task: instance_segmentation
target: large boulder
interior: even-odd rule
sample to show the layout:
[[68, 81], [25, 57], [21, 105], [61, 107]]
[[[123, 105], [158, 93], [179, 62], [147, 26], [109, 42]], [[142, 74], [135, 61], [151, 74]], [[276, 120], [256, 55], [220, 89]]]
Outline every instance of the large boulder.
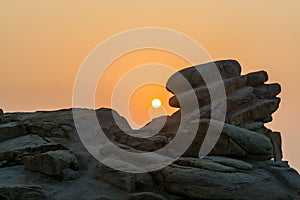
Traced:
[[219, 130], [223, 126], [221, 134], [217, 141], [216, 145], [214, 147], [211, 151], [209, 155], [226, 156], [240, 158], [245, 158], [257, 160], [267, 160], [273, 157], [273, 147], [271, 142], [269, 138], [262, 134], [258, 133], [245, 129], [225, 123], [225, 124], [217, 121], [209, 120], [201, 120], [197, 134], [193, 142], [189, 148], [185, 153], [184, 156], [194, 157], [198, 157], [199, 155], [200, 148], [206, 135], [206, 132], [209, 125], [212, 131], [215, 132]]
[[10, 122], [12, 123], [8, 123], [0, 124], [0, 142], [10, 139], [18, 137], [26, 134], [27, 132], [24, 126], [19, 124], [15, 122]]
[[188, 68], [181, 70], [170, 77], [166, 85], [166, 88], [170, 91], [174, 93], [179, 94], [180, 92], [184, 92], [185, 86], [184, 88], [184, 83], [181, 82], [183, 76], [189, 83], [190, 83], [192, 87], [196, 87], [205, 85], [205, 82], [203, 78], [199, 73], [198, 71], [203, 71], [207, 72], [204, 74], [210, 74], [211, 68], [215, 67], [216, 66], [219, 71], [222, 78], [223, 79], [225, 79], [235, 77], [240, 75], [241, 71], [241, 67], [239, 63], [237, 61], [233, 60], [220, 60], [222, 61], [218, 61], [199, 65]]
[[281, 91], [281, 87], [278, 83], [274, 83], [272, 84], [265, 84], [254, 88], [254, 92], [257, 98], [262, 99], [272, 99], [276, 97]]
[[249, 86], [251, 86], [256, 87], [261, 85], [267, 81], [268, 81], [268, 75], [266, 71], [260, 71], [256, 72], [253, 72], [245, 75], [245, 76], [247, 79], [246, 85]]
[[[261, 122], [266, 123], [272, 121], [272, 114], [279, 108], [280, 98], [276, 97], [281, 91], [280, 85], [276, 83], [268, 84], [264, 84], [268, 79], [268, 74], [264, 71], [260, 71], [249, 73], [245, 75], [241, 75], [240, 65], [235, 61], [230, 60], [224, 61], [224, 60], [205, 64], [190, 68], [184, 69], [174, 74], [168, 81], [166, 88], [175, 95], [169, 99], [169, 104], [174, 107], [183, 109], [192, 112], [200, 107], [201, 118], [211, 118], [212, 108], [217, 114], [219, 109], [222, 114], [222, 108], [226, 107], [226, 122], [235, 125], [252, 122]], [[212, 82], [205, 83], [203, 78], [197, 72], [197, 70], [209, 71], [215, 64], [224, 80], [216, 80], [212, 78]], [[221, 85], [224, 85], [226, 96], [225, 102], [221, 97], [212, 104], [211, 97], [213, 93], [215, 97], [219, 97], [217, 92], [221, 87]], [[185, 87], [184, 80], [182, 82], [180, 78], [182, 74], [188, 82], [191, 83], [191, 88]], [[195, 100], [192, 96], [196, 96], [198, 104], [195, 104]], [[208, 80], [212, 75], [208, 75]], [[224, 70], [224, 66], [227, 70]]]
[[62, 145], [51, 140], [50, 139], [46, 140], [37, 135], [33, 135], [29, 135], [21, 136], [19, 137], [3, 141], [0, 144], [0, 162], [4, 161], [9, 165], [22, 164], [22, 158], [25, 156], [33, 155], [53, 150], [59, 150], [64, 148]]
[[[179, 93], [175, 93], [175, 96], [171, 97], [169, 101], [169, 104], [174, 107], [178, 107], [179, 109], [180, 105], [178, 99], [182, 99], [180, 100], [183, 101], [188, 104], [191, 100], [190, 99], [194, 92], [196, 96], [200, 107], [209, 103], [210, 103], [210, 94], [207, 85], [202, 85], [204, 86], [199, 86], [192, 89], [194, 90], [190, 90]], [[246, 85], [246, 79], [247, 78], [238, 76], [238, 77], [229, 78], [212, 84], [210, 86], [210, 90], [213, 91], [220, 87], [220, 84], [224, 84], [227, 95], [228, 94]]]
[[54, 122], [29, 122], [31, 123], [26, 123], [25, 125], [29, 133], [34, 134], [41, 135], [39, 136], [46, 137], [67, 138], [68, 136], [67, 132], [65, 131], [63, 127], [60, 126]]
[[[266, 169], [257, 165], [251, 170], [246, 172], [236, 169], [236, 171], [229, 173], [216, 170], [209, 166], [195, 165], [191, 160], [192, 164], [185, 162], [186, 163], [179, 162], [179, 164], [173, 164], [159, 171], [153, 173], [153, 177], [168, 191], [173, 193], [182, 195], [189, 199], [267, 199], [293, 199], [298, 193], [300, 188], [299, 185], [300, 181], [298, 173], [294, 171], [290, 171], [289, 174], [285, 173], [286, 169], [285, 167], [273, 167], [265, 162]], [[275, 173], [270, 175], [268, 168], [276, 168], [278, 174], [284, 173], [284, 176], [277, 176]], [[285, 184], [285, 183], [290, 175], [289, 186]], [[226, 168], [225, 164], [222, 168]]]
[[50, 176], [60, 177], [61, 175], [62, 170], [69, 168], [74, 170], [78, 170], [78, 166], [79, 166], [78, 162], [76, 158], [73, 154], [68, 151], [64, 150], [58, 150], [56, 151], [50, 151], [32, 156], [24, 156], [23, 158], [23, 162], [27, 168], [33, 171], [38, 171]]
[[[269, 80], [267, 72], [263, 71], [252, 72], [245, 75], [241, 75], [241, 67], [237, 61], [229, 60], [223, 60], [184, 69], [172, 75], [168, 81], [166, 88], [175, 95], [169, 99], [169, 104], [174, 107], [181, 109], [168, 118], [164, 129], [175, 133], [178, 129], [182, 119], [187, 119], [192, 122], [194, 120], [199, 120], [199, 112], [201, 122], [195, 139], [193, 143], [185, 153], [184, 156], [188, 156], [197, 157], [206, 134], [208, 122], [204, 123], [205, 119], [211, 119], [212, 109], [217, 117], [224, 111], [220, 109], [226, 108], [226, 115], [224, 128], [216, 144], [209, 155], [216, 155], [263, 160], [273, 158], [276, 160], [282, 160], [281, 143], [280, 136], [265, 127], [264, 123], [272, 121], [272, 114], [279, 108], [280, 100], [277, 96], [281, 91], [280, 85], [276, 83], [268, 84], [264, 83]], [[217, 66], [223, 80], [216, 80], [213, 82], [206, 83], [197, 70], [207, 72], [214, 67], [212, 66]], [[224, 88], [226, 93], [226, 99], [218, 98], [213, 104], [210, 97], [212, 93], [218, 91], [220, 84], [224, 84]], [[180, 81], [182, 76], [191, 84], [191, 88], [184, 91], [184, 81]], [[196, 94], [198, 105], [194, 105], [195, 101], [192, 96]], [[207, 78], [213, 80], [213, 74], [209, 74]], [[191, 109], [186, 109], [186, 105], [192, 107]], [[218, 97], [218, 93], [213, 95]], [[180, 106], [180, 102], [185, 104]]]
[[277, 99], [265, 100], [259, 100], [247, 106], [245, 106], [239, 109], [237, 109], [229, 114], [228, 115], [226, 121], [227, 121], [231, 124], [236, 125], [238, 125], [242, 123], [253, 122], [260, 121], [266, 123], [266, 122], [270, 122], [272, 120], [271, 115], [279, 108], [280, 98], [275, 98]]

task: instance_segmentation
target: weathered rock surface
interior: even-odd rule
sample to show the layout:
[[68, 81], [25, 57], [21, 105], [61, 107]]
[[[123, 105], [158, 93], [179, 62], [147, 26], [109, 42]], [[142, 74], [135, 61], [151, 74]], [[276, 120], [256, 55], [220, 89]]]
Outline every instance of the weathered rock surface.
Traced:
[[101, 164], [97, 164], [94, 169], [94, 172], [93, 177], [100, 180], [107, 182], [117, 187], [125, 190], [129, 192], [133, 192], [136, 190], [137, 176], [136, 174], [127, 173], [115, 170], [110, 168], [106, 166]]
[[251, 86], [256, 87], [261, 85], [267, 81], [268, 81], [268, 76], [267, 72], [263, 71], [259, 71], [257, 72], [253, 72], [245, 75], [245, 76], [247, 80], [246, 84], [247, 86]]
[[47, 152], [47, 151], [63, 149], [63, 146], [53, 141], [49, 140], [47, 141], [39, 136], [30, 134], [31, 135], [20, 136], [22, 137], [15, 138], [1, 142], [0, 145], [0, 162], [2, 161], [6, 161], [8, 166], [9, 165], [13, 165], [22, 163], [22, 159], [24, 156], [33, 155], [40, 153]]
[[41, 172], [47, 175], [52, 176], [58, 177], [62, 175], [62, 170], [70, 168], [70, 169], [77, 170], [79, 165], [77, 160], [75, 156], [68, 151], [64, 150], [58, 150], [56, 151], [50, 151], [32, 156], [24, 156], [23, 158], [23, 162], [25, 166], [29, 169], [33, 171]]
[[[179, 102], [177, 98], [177, 96], [185, 102], [190, 102], [191, 94], [195, 93], [198, 100], [199, 106], [203, 106], [209, 104], [210, 102], [210, 96], [209, 91], [206, 85], [202, 85], [200, 86], [192, 89], [195, 89], [179, 93], [175, 96], [171, 97], [169, 101], [169, 104], [174, 107], [180, 107]], [[227, 79], [226, 79], [215, 83], [210, 85], [212, 91], [215, 88], [219, 87], [219, 84], [224, 84], [227, 94], [231, 92], [241, 88], [246, 85], [246, 80], [248, 80], [244, 77], [235, 77]]]
[[[200, 122], [195, 138], [186, 152], [172, 164], [159, 170], [147, 173], [136, 174], [114, 170], [98, 162], [86, 149], [81, 142], [76, 130], [73, 117], [72, 109], [68, 109], [49, 112], [19, 113], [0, 113], [0, 199], [46, 199], [121, 200], [143, 200], [222, 199], [297, 199], [300, 195], [300, 177], [297, 171], [291, 168], [286, 161], [282, 161], [283, 155], [281, 147], [282, 143], [281, 133], [266, 128], [265, 123], [272, 121], [272, 114], [278, 109], [280, 100], [277, 96], [282, 89], [278, 83], [264, 84], [268, 79], [267, 73], [262, 71], [241, 75], [241, 65], [235, 60], [222, 60], [215, 63], [220, 72], [223, 81], [212, 82], [208, 85], [212, 91], [224, 82], [227, 98], [225, 102], [217, 99], [214, 109], [218, 109], [226, 104], [226, 119], [224, 124], [211, 118], [212, 104], [209, 91], [204, 79], [214, 80], [213, 74], [203, 78], [197, 71], [210, 72], [211, 63], [181, 70], [169, 78], [166, 88], [175, 95], [170, 100], [170, 106], [181, 108], [171, 116], [160, 116], [139, 130], [132, 130], [125, 119], [112, 109], [102, 108], [94, 111], [86, 109], [74, 109], [86, 123], [86, 128], [90, 126], [91, 116], [96, 116], [106, 136], [121, 149], [135, 153], [155, 151], [172, 142], [178, 130], [190, 134], [193, 123]], [[214, 133], [221, 128], [221, 135], [214, 136], [217, 142], [207, 156], [199, 158], [199, 151], [206, 136], [209, 124]], [[201, 113], [199, 120], [198, 110], [193, 108], [184, 113], [180, 105], [178, 99], [187, 105], [191, 102], [190, 95], [195, 92]], [[179, 80], [181, 75], [191, 84], [191, 90], [186, 91]], [[114, 162], [126, 165], [122, 158], [113, 158]], [[182, 129], [178, 129], [182, 119], [188, 122]], [[106, 160], [112, 159], [110, 156], [112, 152], [106, 152]], [[144, 162], [148, 157], [143, 157], [139, 162]]]
[[273, 148], [272, 143], [268, 137], [262, 134], [258, 133], [242, 128], [228, 124], [227, 123], [223, 124], [217, 121], [201, 120], [200, 123], [197, 135], [191, 145], [187, 151], [184, 156], [197, 157], [201, 146], [206, 135], [206, 131], [210, 123], [211, 130], [214, 131], [223, 126], [223, 130], [217, 143], [210, 153], [209, 155], [226, 156], [240, 158], [250, 158], [260, 160], [267, 160], [273, 158]]
[[18, 199], [22, 200], [29, 199], [42, 200], [46, 199], [43, 193], [42, 192], [40, 187], [36, 186], [16, 186], [10, 187], [4, 186], [0, 186], [0, 199]]
[[181, 87], [183, 86], [179, 81], [179, 79], [180, 81], [182, 76], [186, 78], [191, 85], [193, 87], [197, 87], [205, 84], [205, 82], [203, 78], [198, 71], [199, 70], [200, 72], [204, 71], [208, 71], [209, 73], [211, 66], [216, 66], [218, 69], [223, 79], [225, 79], [235, 77], [240, 75], [241, 71], [241, 67], [239, 63], [237, 61], [233, 60], [220, 60], [222, 61], [217, 61], [214, 63], [209, 63], [192, 67], [185, 69], [181, 70], [173, 75], [174, 76], [171, 76], [167, 83], [166, 87], [170, 92], [177, 93], [184, 92], [185, 87]]
[[272, 99], [276, 97], [281, 91], [281, 87], [278, 83], [275, 83], [271, 84], [266, 84], [256, 87], [255, 86], [254, 93], [258, 99]]
[[0, 142], [1, 142], [5, 140], [18, 137], [26, 134], [26, 132], [25, 127], [14, 122], [10, 123], [0, 124]]
[[4, 120], [4, 118], [3, 114], [4, 114], [2, 109], [0, 109], [0, 122], [1, 124]]
[[[156, 180], [168, 191], [174, 193], [183, 195], [187, 198], [204, 199], [279, 199], [293, 199], [299, 191], [298, 185], [299, 181], [299, 175], [295, 171], [289, 173], [294, 175], [292, 177], [298, 177], [298, 180], [292, 179], [290, 181], [294, 183], [292, 187], [287, 187], [285, 182], [278, 183], [278, 179], [271, 173], [266, 170], [268, 169], [256, 168], [249, 172], [237, 171], [230, 173], [209, 170], [187, 166], [175, 165], [171, 165], [157, 172], [153, 173]], [[284, 168], [277, 168], [278, 171], [283, 172], [287, 169]], [[291, 188], [296, 186], [298, 190]]]
[[[171, 76], [167, 84], [167, 89], [173, 92], [174, 96], [170, 98], [169, 102], [171, 106], [181, 108], [179, 100], [183, 102], [187, 105], [186, 102], [192, 104], [192, 93], [196, 94], [197, 99], [200, 110], [200, 119], [211, 119], [212, 108], [217, 113], [223, 113], [220, 109], [226, 106], [226, 114], [225, 125], [229, 124], [260, 133], [262, 133], [268, 137], [272, 145], [272, 150], [269, 144], [265, 146], [269, 151], [273, 151], [272, 156], [275, 160], [281, 160], [282, 156], [280, 135], [266, 129], [262, 124], [272, 121], [272, 114], [279, 108], [280, 100], [277, 96], [281, 91], [280, 85], [276, 83], [269, 84], [265, 84], [268, 79], [268, 74], [264, 71], [253, 72], [245, 75], [241, 75], [241, 67], [236, 60], [224, 60], [215, 62], [218, 69], [227, 66], [229, 70], [220, 71], [226, 94], [226, 99], [219, 98], [212, 104], [210, 97], [210, 93], [215, 91], [222, 81], [218, 80], [214, 82], [205, 83], [204, 79], [200, 77], [198, 83], [192, 74], [197, 73], [197, 69], [201, 71], [200, 69], [209, 70], [207, 66], [214, 67], [210, 63], [189, 68], [180, 71]], [[245, 143], [245, 141], [239, 141], [229, 136], [224, 129], [217, 144], [210, 154], [215, 155], [247, 157], [249, 155], [241, 143]], [[194, 142], [197, 147], [192, 154], [188, 150], [187, 155], [194, 157], [199, 149], [199, 145], [203, 139], [203, 133], [200, 131]], [[192, 88], [187, 91], [181, 91], [179, 85], [184, 85], [184, 80], [177, 78], [182, 74], [191, 85]], [[172, 124], [179, 124], [181, 119], [181, 109], [171, 116]], [[192, 110], [186, 114], [190, 120], [197, 119], [198, 114], [197, 109], [194, 104]], [[266, 153], [264, 156], [257, 155], [257, 159], [269, 159]], [[257, 128], [251, 127], [259, 123], [263, 126]], [[248, 141], [242, 133], [240, 138]], [[189, 109], [184, 107], [185, 111]], [[250, 147], [249, 145], [246, 150]]]

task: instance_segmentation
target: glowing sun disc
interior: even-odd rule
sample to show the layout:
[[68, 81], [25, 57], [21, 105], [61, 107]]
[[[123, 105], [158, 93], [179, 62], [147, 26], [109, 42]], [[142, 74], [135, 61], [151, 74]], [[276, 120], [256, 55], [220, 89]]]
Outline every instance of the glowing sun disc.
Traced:
[[157, 98], [156, 98], [152, 100], [152, 106], [153, 108], [157, 108], [161, 107], [161, 100]]

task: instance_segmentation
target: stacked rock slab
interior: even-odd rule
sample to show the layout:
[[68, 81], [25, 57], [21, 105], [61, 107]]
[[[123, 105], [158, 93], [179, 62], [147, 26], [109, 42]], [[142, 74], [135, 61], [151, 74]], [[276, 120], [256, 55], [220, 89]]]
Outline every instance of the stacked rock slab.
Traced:
[[[191, 100], [192, 96], [196, 95], [200, 111], [200, 120], [202, 120], [201, 126], [193, 144], [187, 152], [186, 156], [197, 156], [206, 129], [203, 130], [203, 126], [207, 125], [209, 121], [205, 123], [205, 119], [211, 119], [211, 113], [213, 108], [217, 113], [222, 111], [217, 110], [226, 104], [226, 116], [224, 129], [217, 144], [210, 154], [234, 157], [242, 157], [261, 160], [266, 160], [272, 158], [276, 160], [281, 160], [282, 156], [281, 149], [281, 140], [280, 133], [271, 131], [264, 126], [264, 123], [272, 121], [272, 114], [279, 108], [280, 98], [276, 96], [282, 91], [280, 85], [276, 83], [266, 84], [268, 80], [268, 74], [264, 71], [258, 71], [241, 76], [241, 66], [236, 60], [222, 60], [184, 69], [171, 76], [167, 83], [167, 90], [175, 95], [169, 99], [169, 104], [174, 107], [180, 108], [180, 104], [188, 104]], [[199, 72], [203, 69], [208, 69], [216, 66], [221, 76], [221, 80], [207, 84]], [[225, 101], [221, 98], [214, 102], [214, 106], [212, 106], [210, 92], [215, 92], [214, 88], [220, 87], [220, 85], [224, 85], [226, 96]], [[245, 135], [251, 135], [254, 145], [265, 150], [258, 153], [252, 151], [244, 146], [249, 138]], [[184, 84], [179, 77], [183, 77], [190, 83], [191, 89], [187, 91], [182, 89]], [[181, 109], [170, 118], [178, 124], [181, 116]], [[188, 113], [184, 113], [191, 119], [196, 119], [193, 109]], [[267, 136], [270, 141], [262, 143], [261, 138]], [[231, 132], [240, 133], [232, 136]], [[208, 75], [213, 76], [213, 74]]]

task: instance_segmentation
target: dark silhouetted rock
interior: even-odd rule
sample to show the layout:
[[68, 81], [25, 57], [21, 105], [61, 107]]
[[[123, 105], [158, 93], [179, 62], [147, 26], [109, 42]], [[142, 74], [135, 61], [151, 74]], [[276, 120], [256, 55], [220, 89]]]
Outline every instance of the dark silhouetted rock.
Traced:
[[247, 79], [246, 85], [249, 86], [251, 86], [256, 87], [261, 85], [267, 81], [268, 81], [268, 76], [267, 72], [263, 71], [259, 71], [257, 72], [253, 72], [245, 75], [245, 76]]
[[136, 174], [134, 174], [118, 171], [110, 168], [106, 166], [101, 164], [97, 164], [94, 169], [93, 177], [95, 178], [109, 183], [112, 184], [117, 187], [125, 190], [129, 192], [131, 192], [135, 191], [136, 187], [137, 178]]
[[279, 161], [282, 160], [283, 156], [282, 149], [282, 145], [281, 134], [278, 132], [272, 132], [273, 131], [264, 134], [271, 140], [273, 147], [273, 156], [275, 161]]
[[[177, 94], [175, 95], [179, 96], [182, 101], [189, 103], [191, 96], [192, 93], [195, 93], [198, 100], [200, 106], [206, 105], [206, 104], [210, 103], [210, 95], [208, 89], [206, 85], [203, 86], [194, 88], [194, 90], [191, 90]], [[232, 78], [226, 79], [216, 83], [210, 85], [212, 91], [215, 88], [219, 87], [219, 84], [223, 84], [223, 82], [227, 93], [233, 92], [233, 91], [245, 86], [246, 80], [244, 77], [234, 77]], [[179, 102], [176, 96], [174, 96], [169, 100], [169, 104], [174, 107], [180, 107]]]
[[0, 109], [0, 122], [1, 124], [4, 120], [4, 114], [2, 109]]
[[[270, 175], [268, 170], [271, 166], [264, 168], [257, 166], [253, 168], [253, 170], [245, 172], [241, 171], [232, 173], [228, 173], [207, 170], [202, 168], [192, 167], [177, 164], [169, 166], [152, 174], [154, 178], [168, 191], [177, 194], [185, 195], [187, 198], [204, 199], [259, 199], [263, 197], [265, 199], [293, 199], [299, 191], [299, 185], [300, 181], [298, 173], [294, 171], [290, 171], [289, 173], [284, 173], [285, 168], [276, 168], [279, 172], [283, 172], [282, 180], [279, 184], [277, 177]], [[288, 188], [285, 184], [289, 176], [291, 176]]]
[[47, 151], [63, 149], [63, 146], [53, 141], [49, 140], [47, 141], [39, 136], [35, 135], [24, 135], [26, 136], [22, 136], [1, 142], [0, 145], [0, 162], [3, 161], [7, 161], [7, 164], [10, 165], [20, 164], [23, 162], [21, 161], [24, 156], [34, 155], [40, 153], [47, 152]]
[[172, 75], [168, 81], [166, 86], [168, 90], [174, 93], [177, 93], [184, 92], [185, 87], [182, 86], [185, 85], [181, 82], [181, 78], [182, 76], [190, 83], [192, 87], [196, 87], [205, 85], [205, 82], [201, 75], [199, 74], [198, 70], [202, 71], [205, 70], [209, 75], [209, 71], [210, 73], [212, 67], [216, 66], [219, 71], [222, 78], [225, 79], [235, 77], [240, 75], [241, 71], [241, 67], [239, 63], [237, 61], [233, 60], [220, 60], [222, 61], [217, 61], [213, 63], [207, 63], [184, 69]]
[[[236, 60], [223, 60], [184, 69], [171, 76], [167, 83], [167, 89], [175, 95], [169, 100], [171, 106], [180, 108], [170, 116], [162, 116], [154, 119], [144, 127], [138, 130], [133, 130], [125, 119], [112, 109], [102, 108], [96, 110], [75, 108], [53, 111], [41, 111], [28, 113], [0, 113], [0, 199], [42, 199], [123, 200], [148, 200], [217, 199], [298, 199], [300, 192], [300, 176], [286, 161], [282, 161], [282, 139], [281, 134], [266, 127], [265, 123], [272, 121], [272, 114], [279, 108], [280, 99], [276, 96], [282, 91], [278, 83], [264, 84], [268, 79], [267, 72], [261, 71], [241, 75], [241, 66]], [[104, 133], [109, 140], [123, 151], [128, 151], [136, 154], [156, 151], [173, 142], [174, 137], [181, 133], [192, 134], [194, 124], [198, 126], [195, 138], [182, 137], [183, 140], [192, 142], [183, 155], [175, 155], [178, 151], [177, 146], [168, 149], [168, 153], [176, 156], [176, 161], [168, 166], [148, 173], [129, 173], [112, 169], [102, 164], [91, 155], [81, 141], [74, 123], [73, 112], [77, 114], [75, 119], [81, 119], [84, 123], [77, 130], [91, 131], [93, 124], [92, 117], [96, 117]], [[126, 169], [129, 165], [136, 167], [145, 162], [154, 161], [148, 153], [133, 164], [131, 154], [124, 158], [116, 156], [114, 152], [106, 148], [100, 150], [105, 163], [117, 163]], [[212, 108], [219, 116], [223, 106], [227, 106], [225, 122], [217, 121], [211, 115]], [[204, 139], [208, 144], [212, 144], [206, 155], [200, 155]], [[226, 99], [222, 100], [220, 94], [214, 93], [224, 84]], [[212, 73], [213, 66], [217, 66], [220, 73], [219, 79]], [[206, 141], [207, 132], [209, 125], [213, 135]], [[217, 98], [212, 104], [210, 96], [213, 92]], [[197, 70], [207, 73], [208, 77], [202, 77]], [[162, 160], [167, 158], [165, 154], [157, 154]], [[94, 148], [98, 148], [92, 137]], [[193, 93], [197, 95], [192, 102]], [[190, 87], [186, 87], [185, 83], [189, 83]], [[180, 79], [181, 75], [186, 80]], [[221, 134], [216, 134], [219, 129]]]
[[75, 156], [68, 151], [64, 150], [59, 150], [55, 151], [50, 151], [32, 156], [25, 156], [23, 157], [23, 161], [26, 167], [31, 170], [34, 171], [41, 172], [47, 175], [51, 176], [60, 177], [61, 175], [62, 170], [69, 168], [75, 170], [79, 169], [78, 168], [78, 162]]
[[265, 84], [255, 88], [254, 91], [255, 94], [257, 98], [262, 99], [272, 99], [276, 97], [281, 91], [281, 87], [278, 83], [275, 83], [271, 84]]
[[242, 123], [251, 122], [261, 121], [262, 122], [268, 122], [270, 121], [266, 120], [270, 116], [279, 108], [280, 98], [275, 98], [277, 99], [267, 100], [259, 100], [254, 103], [249, 105], [249, 106], [233, 111], [228, 116], [226, 120], [227, 121], [231, 124], [236, 125], [238, 125]]
[[0, 124], [0, 142], [2, 142], [2, 141], [18, 137], [26, 134], [26, 131], [24, 126], [17, 124], [19, 123], [12, 122], [10, 123]]
[[[249, 158], [257, 160], [265, 160], [269, 159], [273, 157], [273, 149], [271, 141], [265, 135], [225, 123], [220, 137], [217, 143], [212, 151], [211, 151], [210, 155], [227, 156], [232, 157], [243, 158]], [[218, 130], [218, 127], [222, 127], [222, 123], [217, 121], [201, 120], [199, 126], [202, 128], [199, 128], [197, 135], [185, 155], [191, 157], [198, 157], [200, 147], [206, 134], [207, 128], [210, 124], [211, 130]]]
[[41, 187], [37, 186], [0, 186], [0, 199], [7, 200], [25, 200], [29, 199], [40, 200], [44, 200], [46, 199], [45, 195], [44, 195]]

